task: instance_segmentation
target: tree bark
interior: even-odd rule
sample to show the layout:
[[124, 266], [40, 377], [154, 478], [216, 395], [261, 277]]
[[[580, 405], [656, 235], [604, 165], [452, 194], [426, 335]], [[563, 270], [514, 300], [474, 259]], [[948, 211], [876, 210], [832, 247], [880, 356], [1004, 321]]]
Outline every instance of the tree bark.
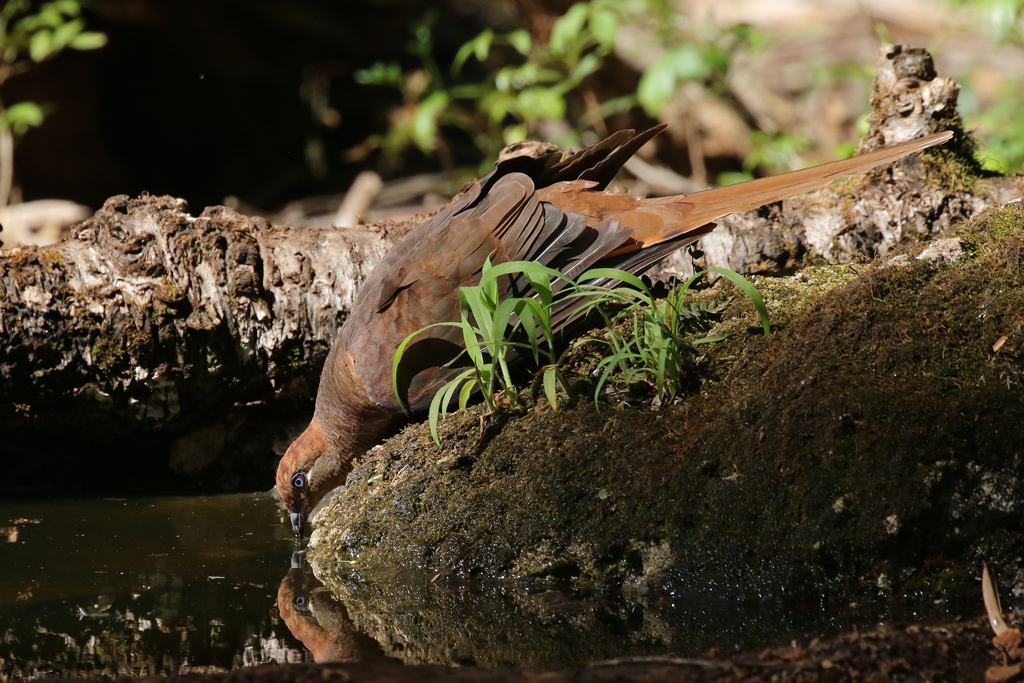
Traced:
[[[5, 435], [0, 447], [4, 461], [38, 465], [39, 460], [61, 464], [73, 443], [75, 480], [84, 476], [84, 485], [135, 481], [135, 474], [94, 468], [105, 460], [132, 460], [129, 470], [137, 470], [141, 463], [174, 470], [214, 488], [231, 488], [261, 481], [269, 489], [276, 452], [289, 437], [288, 414], [310, 415], [319, 366], [362, 281], [376, 262], [415, 222], [348, 229], [291, 229], [216, 206], [190, 217], [184, 201], [167, 197], [115, 198], [79, 227], [74, 237], [48, 248], [21, 247], [0, 252], [0, 427]], [[32, 476], [9, 478], [7, 486], [35, 488], [39, 480]]]
[[[1021, 178], [985, 177], [974, 156], [975, 144], [964, 128], [956, 106], [960, 88], [956, 82], [935, 72], [931, 56], [924, 50], [884, 44], [879, 47], [879, 69], [873, 84], [869, 130], [860, 143], [860, 154], [942, 130], [954, 130], [954, 139], [938, 150], [915, 155], [861, 177], [832, 184], [821, 190], [748, 212], [730, 215], [718, 221], [720, 226], [700, 242], [704, 255], [703, 265], [725, 267], [745, 273], [776, 272], [791, 268], [806, 255], [841, 261], [884, 255], [905, 239], [929, 240], [988, 206], [1008, 201], [1024, 192]], [[665, 259], [655, 276], [690, 275], [694, 271], [686, 255], [677, 254]]]

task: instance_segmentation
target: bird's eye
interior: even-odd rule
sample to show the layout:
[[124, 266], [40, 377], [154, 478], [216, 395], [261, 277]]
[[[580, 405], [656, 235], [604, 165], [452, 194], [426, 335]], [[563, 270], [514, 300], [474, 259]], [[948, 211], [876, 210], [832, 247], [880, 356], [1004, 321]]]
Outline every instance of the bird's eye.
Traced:
[[294, 598], [293, 602], [293, 606], [297, 609], [301, 610], [305, 610], [308, 604], [305, 595], [299, 595]]
[[291, 478], [291, 483], [294, 488], [300, 489], [306, 487], [308, 482], [306, 474], [302, 472], [298, 472]]

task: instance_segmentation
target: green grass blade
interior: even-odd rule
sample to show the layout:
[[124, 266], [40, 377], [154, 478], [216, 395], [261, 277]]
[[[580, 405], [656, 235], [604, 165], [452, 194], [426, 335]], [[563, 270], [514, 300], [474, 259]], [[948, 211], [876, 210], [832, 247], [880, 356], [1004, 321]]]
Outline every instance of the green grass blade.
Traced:
[[443, 390], [439, 390], [433, 396], [429, 407], [428, 416], [429, 429], [433, 440], [439, 446], [440, 442], [438, 431], [439, 412], [441, 403], [443, 396]]
[[646, 294], [649, 298], [651, 295], [649, 288], [643, 283], [641, 279], [626, 271], [610, 268], [596, 268], [587, 271], [577, 278], [577, 283], [582, 283], [591, 280], [608, 279], [617, 280], [627, 284]]
[[404, 355], [405, 349], [414, 337], [432, 328], [442, 326], [461, 326], [461, 323], [449, 322], [442, 322], [429, 325], [407, 336], [400, 344], [396, 350], [393, 361], [392, 370], [392, 377], [393, 391], [404, 412], [408, 413], [408, 407], [403, 403], [401, 399], [397, 382], [398, 372], [398, 367]]
[[557, 389], [558, 370], [556, 365], [549, 365], [544, 368], [542, 378], [544, 393], [550, 405], [557, 410], [558, 406], [557, 397]]
[[462, 377], [465, 373], [445, 384], [432, 398], [428, 413], [428, 418], [431, 434], [434, 441], [439, 445], [438, 425], [440, 414], [447, 411], [448, 400], [453, 390], [458, 387]]
[[505, 340], [510, 337], [517, 326], [512, 324], [511, 320], [520, 304], [521, 299], [506, 299], [499, 304], [492, 317], [492, 336], [488, 338], [488, 349], [494, 359], [498, 360], [499, 356], [504, 356]]
[[496, 265], [482, 273], [480, 283], [482, 285], [490, 282], [501, 276], [522, 273], [533, 286], [535, 280], [539, 281], [543, 278], [548, 284], [551, 280], [559, 279], [569, 283], [573, 282], [559, 271], [545, 266], [539, 263], [527, 261], [512, 261]]
[[770, 322], [766, 306], [760, 294], [751, 282], [738, 273], [729, 269], [717, 267], [707, 269], [710, 272], [714, 272], [725, 277], [734, 283], [753, 303], [760, 316], [765, 336], [769, 336], [770, 332]]
[[[535, 362], [539, 364], [541, 353], [553, 361], [554, 334], [551, 325], [551, 314], [550, 307], [533, 299], [522, 299], [519, 314], [526, 333], [529, 339]], [[546, 345], [546, 350], [542, 349], [540, 340], [537, 335], [538, 329]]]
[[462, 287], [459, 294], [460, 298], [460, 307], [465, 321], [472, 317], [472, 323], [480, 332], [480, 336], [484, 339], [493, 339], [494, 331], [494, 322], [493, 318], [494, 308], [490, 306], [482, 287]]
[[729, 338], [730, 334], [720, 334], [718, 335], [714, 335], [690, 341], [690, 344], [695, 346], [700, 344], [716, 342], [722, 341]]
[[475, 379], [471, 379], [464, 383], [463, 383], [459, 398], [459, 410], [465, 410], [465, 409], [472, 394], [473, 389], [479, 382]]

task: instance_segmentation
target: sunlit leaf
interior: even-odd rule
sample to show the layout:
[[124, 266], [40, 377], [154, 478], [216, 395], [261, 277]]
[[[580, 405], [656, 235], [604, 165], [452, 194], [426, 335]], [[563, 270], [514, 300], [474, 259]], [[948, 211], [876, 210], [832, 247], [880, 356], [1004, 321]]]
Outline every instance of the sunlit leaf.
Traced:
[[69, 45], [73, 38], [82, 32], [86, 23], [81, 19], [75, 19], [61, 24], [54, 28], [51, 38], [51, 49], [56, 52]]
[[524, 29], [520, 29], [512, 32], [507, 35], [510, 45], [523, 55], [528, 56], [532, 47], [532, 41], [529, 32]]
[[472, 381], [472, 369], [465, 371], [446, 384], [433, 396], [428, 411], [428, 421], [431, 435], [436, 444], [440, 445], [438, 430], [439, 417], [442, 412], [446, 413], [452, 396], [462, 383]]
[[49, 30], [41, 29], [33, 33], [30, 39], [29, 46], [29, 53], [32, 60], [38, 63], [44, 60], [52, 54], [52, 34]]
[[770, 335], [770, 322], [766, 306], [762, 298], [756, 288], [746, 278], [732, 270], [718, 267], [708, 269], [709, 272], [717, 273], [725, 277], [735, 284], [753, 303], [760, 317], [765, 336]]
[[592, 34], [599, 44], [606, 49], [610, 50], [614, 48], [615, 41], [619, 26], [618, 16], [614, 11], [606, 9], [596, 9], [591, 14], [589, 21], [589, 26]]
[[417, 108], [413, 121], [413, 137], [418, 147], [425, 152], [432, 152], [436, 146], [438, 133], [437, 126], [437, 119], [443, 109], [448, 106], [449, 101], [446, 92], [435, 92], [428, 96]]
[[542, 379], [545, 396], [552, 407], [558, 409], [556, 386], [557, 380], [557, 365], [551, 365], [544, 368]]
[[480, 62], [485, 61], [488, 57], [494, 37], [494, 33], [492, 29], [486, 29], [471, 40], [464, 44], [457, 53], [452, 65], [452, 72], [457, 74], [471, 53]]
[[582, 2], [577, 2], [567, 12], [554, 23], [549, 42], [549, 46], [553, 54], [558, 55], [566, 54], [571, 43], [579, 38], [589, 13], [589, 4]]
[[469, 379], [464, 383], [460, 392], [459, 403], [459, 410], [465, 410], [474, 390], [478, 383], [476, 379]]
[[682, 44], [666, 50], [641, 77], [637, 92], [638, 101], [652, 115], [658, 114], [664, 105], [668, 103], [674, 95], [677, 85], [681, 81], [704, 80], [710, 73], [709, 65], [703, 59], [699, 48], [690, 44]]
[[452, 326], [461, 327], [461, 323], [445, 322], [426, 326], [409, 335], [401, 342], [397, 348], [393, 359], [392, 368], [392, 387], [394, 394], [405, 412], [409, 407], [403, 402], [397, 382], [397, 378], [399, 377], [398, 368], [404, 355], [405, 350], [410, 342], [416, 337], [422, 333], [430, 329], [443, 326]]
[[79, 16], [81, 10], [79, 0], [55, 0], [51, 4], [60, 12], [65, 15], [71, 17]]
[[6, 109], [2, 116], [13, 132], [18, 136], [22, 135], [30, 128], [39, 126], [43, 123], [44, 113], [41, 107], [37, 104], [33, 102], [20, 102], [12, 105]]
[[91, 50], [100, 48], [106, 45], [108, 40], [106, 34], [98, 32], [82, 32], [72, 38], [68, 45], [70, 48], [78, 50]]
[[563, 97], [552, 88], [534, 87], [522, 91], [517, 99], [526, 120], [546, 119], [551, 120], [561, 120], [565, 115], [565, 102]]
[[580, 82], [589, 75], [597, 70], [602, 64], [602, 58], [594, 53], [589, 53], [581, 59], [571, 73], [571, 80], [576, 83]]

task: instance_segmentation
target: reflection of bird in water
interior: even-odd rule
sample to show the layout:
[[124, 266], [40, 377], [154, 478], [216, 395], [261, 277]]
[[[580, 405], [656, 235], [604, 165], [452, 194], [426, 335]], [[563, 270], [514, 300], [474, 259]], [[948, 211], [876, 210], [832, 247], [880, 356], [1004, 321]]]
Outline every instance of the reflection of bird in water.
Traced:
[[[277, 474], [277, 489], [292, 516], [293, 532], [301, 537], [305, 518], [327, 492], [344, 482], [355, 458], [379, 442], [408, 419], [393, 390], [392, 365], [396, 349], [407, 336], [431, 324], [460, 320], [459, 287], [477, 284], [485, 258], [495, 263], [519, 260], [540, 262], [574, 279], [592, 266], [618, 268], [639, 275], [669, 254], [712, 231], [716, 219], [821, 187], [838, 178], [867, 170], [948, 140], [952, 133], [935, 134], [856, 157], [790, 173], [688, 195], [646, 199], [603, 191], [620, 168], [641, 146], [665, 128], [661, 125], [641, 133], [619, 131], [600, 143], [569, 156], [543, 148], [526, 148], [527, 154], [503, 156], [491, 174], [476, 183], [392, 249], [369, 275], [325, 363], [312, 422], [282, 457]], [[423, 333], [405, 351], [397, 382], [404, 404], [413, 413], [425, 412], [435, 391], [464, 368], [447, 366], [463, 349], [460, 329], [444, 325]], [[569, 321], [574, 305], [567, 303], [553, 312], [554, 329], [561, 330]], [[512, 285], [504, 278], [500, 286], [507, 291]]]
[[333, 598], [328, 590], [322, 586], [309, 569], [300, 566], [291, 568], [280, 584], [277, 601], [279, 613], [294, 637], [301, 641], [312, 654], [315, 662], [365, 662], [382, 660], [393, 661], [385, 655], [378, 642], [365, 634], [358, 631], [349, 618], [345, 606]]

